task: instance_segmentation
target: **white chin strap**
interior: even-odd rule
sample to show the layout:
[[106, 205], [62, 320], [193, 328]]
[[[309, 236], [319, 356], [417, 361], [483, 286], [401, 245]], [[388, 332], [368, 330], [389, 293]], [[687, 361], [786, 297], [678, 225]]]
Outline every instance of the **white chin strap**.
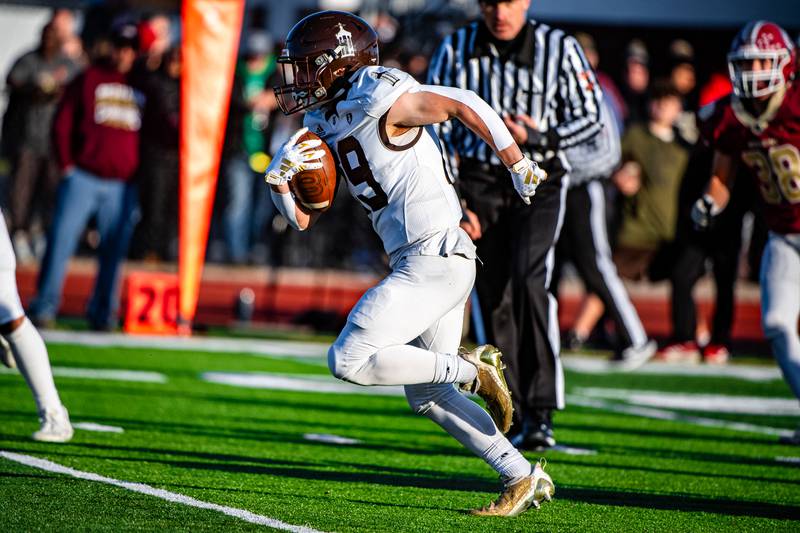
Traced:
[[409, 90], [410, 93], [423, 92], [430, 92], [462, 103], [468, 106], [483, 122], [490, 133], [493, 143], [498, 151], [503, 150], [514, 144], [514, 140], [508, 129], [501, 118], [494, 109], [474, 92], [470, 90], [456, 88], [427, 85], [419, 85]]

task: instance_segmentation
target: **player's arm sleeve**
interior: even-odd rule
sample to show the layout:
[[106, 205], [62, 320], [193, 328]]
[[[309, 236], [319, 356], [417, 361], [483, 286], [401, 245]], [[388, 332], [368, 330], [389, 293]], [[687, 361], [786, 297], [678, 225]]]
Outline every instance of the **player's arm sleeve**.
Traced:
[[408, 93], [430, 93], [445, 97], [460, 104], [459, 109], [467, 109], [460, 116], [455, 115], [468, 127], [474, 131], [486, 141], [491, 142], [497, 152], [501, 151], [515, 144], [514, 139], [503, 121], [493, 108], [473, 91], [466, 89], [428, 85], [419, 85], [410, 89]]
[[602, 127], [599, 114], [602, 94], [595, 76], [578, 43], [572, 36], [566, 36], [562, 41], [563, 51], [561, 55], [561, 64], [559, 96], [559, 108], [560, 120], [551, 133], [546, 134], [546, 141], [550, 148], [564, 149], [586, 141], [598, 133]]
[[[447, 75], [453, 70], [454, 52], [452, 34], [443, 40], [433, 55], [429, 66], [426, 83], [430, 85], [450, 85], [451, 77]], [[442, 152], [444, 168], [453, 183], [458, 176], [457, 152], [452, 141], [453, 131], [453, 124], [450, 120], [432, 126], [438, 138]]]

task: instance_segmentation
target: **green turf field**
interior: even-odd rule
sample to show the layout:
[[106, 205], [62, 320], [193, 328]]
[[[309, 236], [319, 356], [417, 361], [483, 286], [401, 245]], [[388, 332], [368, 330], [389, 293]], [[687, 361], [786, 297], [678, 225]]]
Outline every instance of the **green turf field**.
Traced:
[[[553, 503], [513, 519], [472, 518], [465, 511], [495, 499], [500, 487], [492, 471], [425, 418], [413, 416], [401, 396], [318, 392], [322, 385], [335, 384], [321, 358], [259, 357], [248, 355], [50, 344], [57, 385], [74, 421], [124, 428], [123, 434], [78, 430], [72, 442], [62, 445], [33, 443], [28, 437], [37, 427], [31, 395], [18, 373], [0, 373], [0, 451], [43, 459], [77, 470], [158, 489], [318, 531], [465, 532], [502, 531], [800, 531], [800, 448], [779, 445], [773, 431], [795, 429], [797, 413], [769, 406], [786, 404], [792, 395], [781, 380], [756, 381], [727, 377], [598, 374], [568, 371], [566, 378], [569, 407], [555, 418], [556, 438], [568, 449], [544, 453], [557, 489]], [[103, 483], [50, 472], [0, 457], [0, 531], [61, 530], [256, 530], [264, 527], [212, 510], [200, 509]], [[678, 401], [681, 393], [723, 398], [719, 409], [634, 405], [625, 398], [660, 390]], [[311, 390], [303, 391], [250, 388], [204, 381], [207, 372], [258, 373]], [[65, 368], [134, 370], [160, 373], [162, 381], [144, 382], [65, 376]], [[758, 399], [767, 400], [766, 412], [735, 412], [742, 403], [756, 405]], [[319, 434], [353, 439], [346, 444], [319, 441]], [[725, 424], [751, 424], [752, 431], [734, 430]], [[721, 427], [699, 425], [711, 421]]]

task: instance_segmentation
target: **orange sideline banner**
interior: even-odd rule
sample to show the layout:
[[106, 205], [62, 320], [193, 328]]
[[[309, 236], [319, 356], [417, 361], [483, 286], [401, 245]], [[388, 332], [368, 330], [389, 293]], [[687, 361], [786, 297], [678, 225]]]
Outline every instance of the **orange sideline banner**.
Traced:
[[179, 325], [183, 333], [189, 333], [195, 315], [212, 210], [232, 84], [235, 68], [245, 0], [183, 0], [182, 9], [183, 32], [182, 53], [183, 67], [181, 93], [181, 110], [179, 230]]

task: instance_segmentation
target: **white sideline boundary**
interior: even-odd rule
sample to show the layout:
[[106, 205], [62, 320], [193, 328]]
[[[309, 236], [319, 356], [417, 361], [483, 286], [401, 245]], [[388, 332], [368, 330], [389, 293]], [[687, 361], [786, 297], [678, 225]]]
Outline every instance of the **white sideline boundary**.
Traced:
[[309, 342], [211, 337], [158, 336], [154, 335], [130, 335], [119, 333], [77, 332], [54, 330], [44, 330], [40, 332], [47, 343], [65, 343], [99, 347], [122, 347], [164, 349], [186, 351], [197, 351], [221, 353], [241, 353], [259, 356], [290, 356], [296, 358], [315, 358], [326, 357], [330, 344]]
[[34, 468], [85, 480], [103, 483], [182, 505], [215, 511], [251, 523], [271, 527], [276, 529], [298, 533], [322, 533], [314, 529], [285, 523], [279, 520], [241, 509], [229, 507], [199, 500], [177, 493], [157, 488], [144, 484], [123, 481], [107, 477], [94, 473], [77, 470], [43, 459], [32, 456], [4, 451], [0, 451], [0, 456], [8, 460]]
[[[83, 379], [121, 381], [149, 383], [167, 383], [168, 379], [166, 375], [158, 372], [116, 369], [68, 367], [52, 366], [52, 374], [56, 377], [61, 377]], [[19, 370], [0, 367], [0, 374], [17, 374]]]
[[[720, 377], [733, 378], [756, 382], [762, 382], [783, 379], [780, 369], [775, 365], [729, 364], [731, 365], [682, 365], [651, 361], [630, 373], [640, 375], [674, 375], [698, 377]], [[609, 363], [608, 359], [578, 355], [565, 355], [560, 358], [564, 368], [580, 373], [591, 374], [620, 374], [620, 370]]]
[[568, 404], [599, 409], [619, 413], [654, 419], [681, 422], [707, 427], [777, 436], [790, 436], [795, 433], [790, 429], [784, 429], [745, 423], [687, 415], [664, 409], [631, 405], [617, 404], [603, 400], [575, 395], [568, 395]]
[[[80, 332], [56, 330], [42, 330], [41, 334], [47, 343], [65, 343], [99, 347], [122, 347], [164, 349], [187, 351], [200, 351], [218, 353], [240, 353], [263, 357], [274, 356], [301, 359], [326, 359], [329, 343], [275, 340], [145, 335], [130, 335], [119, 333]], [[671, 375], [727, 377], [759, 382], [783, 379], [780, 370], [776, 365], [705, 365], [691, 366], [649, 362], [636, 370], [636, 374], [659, 375]], [[619, 373], [620, 371], [601, 358], [578, 355], [566, 355], [560, 359], [565, 368], [577, 372], [591, 374]]]

